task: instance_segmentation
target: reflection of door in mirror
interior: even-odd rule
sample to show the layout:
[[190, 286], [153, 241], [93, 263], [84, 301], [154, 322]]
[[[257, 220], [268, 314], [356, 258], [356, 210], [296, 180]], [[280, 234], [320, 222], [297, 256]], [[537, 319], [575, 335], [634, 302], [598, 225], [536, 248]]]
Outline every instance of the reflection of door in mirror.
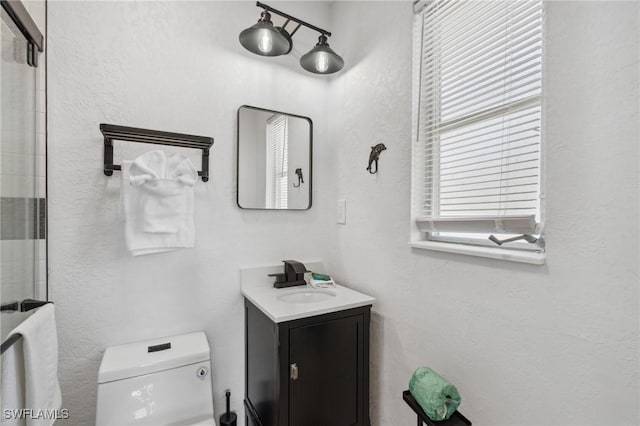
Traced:
[[288, 206], [288, 117], [282, 114], [275, 114], [266, 120], [266, 139], [267, 143], [266, 147], [267, 151], [266, 160], [266, 173], [265, 177], [266, 185], [266, 208], [281, 209], [286, 209]]
[[[239, 207], [245, 209], [305, 210], [311, 207], [311, 190], [312, 172], [311, 168], [312, 144], [312, 121], [306, 117], [253, 107], [243, 106], [238, 111], [238, 185], [237, 202]], [[300, 168], [300, 175], [304, 175], [304, 179], [299, 179], [296, 172]]]

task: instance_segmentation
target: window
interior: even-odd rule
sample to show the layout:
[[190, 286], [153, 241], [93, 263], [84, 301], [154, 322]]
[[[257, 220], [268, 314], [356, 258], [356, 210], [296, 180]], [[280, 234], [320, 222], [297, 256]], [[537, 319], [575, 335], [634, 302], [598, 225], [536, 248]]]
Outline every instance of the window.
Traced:
[[276, 114], [269, 118], [266, 125], [267, 146], [266, 185], [266, 208], [286, 209], [288, 204], [288, 117], [281, 114]]
[[[433, 0], [417, 4], [416, 25], [416, 80], [418, 88], [414, 104], [416, 111], [415, 142], [413, 152], [413, 192], [412, 196], [414, 229], [413, 246], [541, 263], [544, 244], [541, 235], [543, 219], [542, 190], [542, 90], [543, 8], [541, 0], [474, 1]], [[517, 237], [521, 239], [501, 245], [493, 241]], [[473, 250], [468, 247], [485, 247]]]

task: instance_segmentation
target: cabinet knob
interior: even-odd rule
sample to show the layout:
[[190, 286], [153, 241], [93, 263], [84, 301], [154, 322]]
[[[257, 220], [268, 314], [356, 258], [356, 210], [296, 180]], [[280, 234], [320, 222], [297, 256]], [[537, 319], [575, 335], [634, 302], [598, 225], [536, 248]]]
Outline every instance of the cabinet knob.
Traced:
[[298, 378], [298, 367], [296, 363], [292, 363], [291, 365], [290, 363], [290, 379], [293, 380], [297, 380]]

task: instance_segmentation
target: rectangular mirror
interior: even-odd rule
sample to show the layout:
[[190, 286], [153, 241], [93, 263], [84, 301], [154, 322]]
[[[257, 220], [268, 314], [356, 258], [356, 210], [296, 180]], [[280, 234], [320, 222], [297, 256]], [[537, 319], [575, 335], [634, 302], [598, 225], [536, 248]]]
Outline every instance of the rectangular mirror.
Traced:
[[238, 109], [237, 150], [237, 203], [240, 208], [247, 209], [304, 210], [311, 208], [312, 156], [312, 120], [307, 117], [244, 105]]

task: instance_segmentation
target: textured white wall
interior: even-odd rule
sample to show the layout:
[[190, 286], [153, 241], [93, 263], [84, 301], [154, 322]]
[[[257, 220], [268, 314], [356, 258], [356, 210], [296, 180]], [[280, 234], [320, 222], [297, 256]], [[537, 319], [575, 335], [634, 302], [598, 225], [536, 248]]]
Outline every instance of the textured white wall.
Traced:
[[[332, 46], [345, 57], [348, 67], [330, 83], [299, 70], [295, 59], [316, 41], [300, 30], [293, 56], [269, 60], [250, 56], [237, 43], [237, 33], [257, 18], [255, 3], [95, 3], [55, 1], [49, 4], [49, 100], [50, 292], [58, 307], [63, 395], [74, 424], [91, 424], [94, 414], [97, 369], [105, 345], [204, 328], [212, 344], [216, 410], [221, 411], [223, 388], [232, 387], [236, 410], [243, 394], [242, 323], [238, 267], [276, 262], [287, 257], [326, 259], [327, 269], [338, 279], [379, 298], [373, 318], [372, 363], [372, 424], [390, 426], [416, 423], [400, 396], [415, 366], [429, 364], [458, 385], [463, 397], [462, 410], [477, 424], [638, 424], [638, 7], [636, 3], [549, 3], [548, 10], [547, 115], [547, 266], [541, 267], [409, 249], [411, 95], [411, 3], [337, 2], [332, 5], [288, 3], [282, 8], [333, 30]], [[134, 259], [125, 254], [118, 217], [119, 179], [102, 175], [101, 121], [215, 136], [211, 182], [197, 186], [198, 249]], [[308, 212], [259, 212], [238, 210], [235, 205], [235, 110], [243, 103], [311, 116], [314, 120], [314, 207]], [[382, 141], [387, 145], [376, 177], [365, 171], [370, 146]], [[335, 199], [347, 198], [348, 225], [335, 225]], [[132, 156], [144, 149], [117, 144], [116, 155]]]
[[[337, 279], [378, 298], [372, 321], [372, 418], [375, 425], [411, 425], [416, 421], [400, 398], [415, 367], [429, 364], [457, 385], [463, 397], [461, 410], [477, 425], [571, 425], [634, 424], [639, 423], [638, 356], [638, 181], [638, 2], [551, 2], [547, 4], [546, 101], [547, 264], [542, 267], [409, 248], [411, 111], [411, 4], [338, 2], [333, 6], [332, 44], [343, 49], [348, 66], [330, 85], [330, 133], [336, 170], [331, 199], [347, 199], [347, 225], [333, 227], [332, 250], [324, 260], [327, 268]], [[389, 148], [380, 156], [380, 172], [374, 177], [364, 171], [370, 147], [381, 141]]]
[[[260, 13], [254, 2], [49, 2], [49, 99], [50, 293], [57, 306], [60, 347], [60, 373], [64, 404], [71, 414], [70, 425], [88, 425], [94, 422], [98, 366], [105, 346], [195, 330], [205, 330], [211, 344], [216, 414], [222, 414], [225, 387], [233, 390], [232, 408], [240, 411], [244, 388], [242, 301], [239, 288], [239, 267], [276, 263], [288, 258], [317, 258], [325, 243], [322, 213], [331, 161], [326, 146], [326, 80], [302, 71], [296, 60], [316, 42], [313, 32], [298, 31], [293, 54], [283, 58], [260, 58], [245, 51], [237, 41], [239, 31], [255, 23]], [[197, 249], [132, 259], [125, 250], [118, 213], [120, 188], [119, 173], [108, 179], [102, 172], [102, 139], [97, 125], [102, 122], [213, 136], [216, 142], [211, 152], [211, 181], [196, 185]], [[241, 210], [236, 207], [236, 110], [243, 103], [312, 117], [316, 139], [314, 189], [314, 209], [304, 212], [266, 212]], [[330, 10], [325, 3], [286, 3], [286, 11], [326, 26]], [[116, 161], [144, 152], [149, 146], [116, 142]]]

